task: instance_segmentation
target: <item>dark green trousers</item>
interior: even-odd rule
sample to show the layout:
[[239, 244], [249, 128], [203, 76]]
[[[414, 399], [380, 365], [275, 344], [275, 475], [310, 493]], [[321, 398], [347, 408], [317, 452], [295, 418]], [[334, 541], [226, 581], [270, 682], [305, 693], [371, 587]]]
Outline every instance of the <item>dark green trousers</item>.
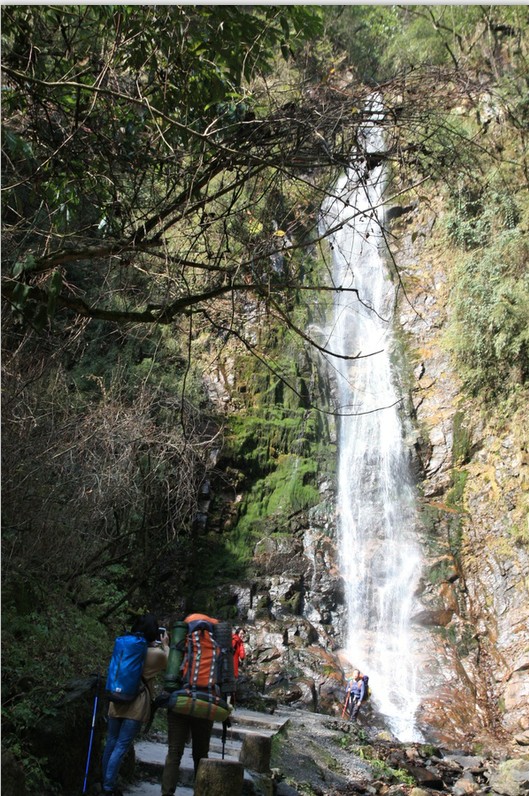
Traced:
[[162, 776], [162, 796], [172, 796], [175, 792], [178, 782], [178, 778], [181, 759], [186, 743], [191, 735], [194, 770], [196, 776], [200, 759], [208, 757], [213, 721], [175, 713], [168, 709], [168, 751]]

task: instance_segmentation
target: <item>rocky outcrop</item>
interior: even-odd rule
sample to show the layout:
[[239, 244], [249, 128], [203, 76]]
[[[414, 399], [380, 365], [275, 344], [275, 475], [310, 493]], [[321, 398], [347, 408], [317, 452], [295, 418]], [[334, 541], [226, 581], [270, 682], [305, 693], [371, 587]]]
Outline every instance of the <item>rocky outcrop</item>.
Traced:
[[490, 787], [494, 792], [503, 796], [525, 796], [529, 791], [529, 759], [511, 759], [501, 763], [490, 771], [488, 778]]
[[478, 755], [467, 751], [451, 752], [444, 748], [428, 744], [400, 744], [386, 733], [373, 728], [370, 721], [356, 725], [338, 718], [332, 719], [302, 711], [282, 710], [284, 715], [289, 715], [288, 729], [277, 744], [273, 764], [278, 793], [299, 794], [309, 792], [334, 796], [357, 793], [373, 796], [432, 796], [436, 794], [449, 794], [455, 796], [490, 793], [500, 796], [524, 796], [528, 788], [529, 761], [525, 759], [501, 759], [494, 747], [486, 748]]
[[521, 746], [529, 744], [529, 594], [528, 590], [529, 560], [526, 534], [521, 531], [527, 521], [523, 495], [527, 490], [529, 474], [526, 430], [521, 427], [521, 418], [512, 417], [499, 422], [485, 415], [462, 392], [460, 382], [448, 356], [442, 336], [450, 308], [450, 257], [443, 242], [432, 231], [443, 210], [440, 201], [427, 208], [420, 208], [397, 229], [401, 241], [396, 258], [407, 294], [400, 304], [400, 322], [406, 334], [412, 360], [416, 362], [410, 381], [410, 400], [418, 431], [414, 443], [423, 492], [424, 548], [432, 553], [422, 587], [421, 600], [426, 607], [414, 620], [427, 625], [438, 638], [435, 667], [439, 681], [447, 681], [422, 707], [423, 723], [436, 728], [441, 739], [446, 732], [454, 739], [465, 732], [478, 735], [486, 731], [512, 738]]

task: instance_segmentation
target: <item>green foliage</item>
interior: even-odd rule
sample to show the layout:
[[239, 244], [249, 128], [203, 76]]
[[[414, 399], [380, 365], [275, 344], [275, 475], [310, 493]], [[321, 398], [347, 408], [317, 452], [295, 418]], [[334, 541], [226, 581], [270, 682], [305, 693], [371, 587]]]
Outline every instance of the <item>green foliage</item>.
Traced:
[[453, 566], [450, 561], [441, 561], [434, 564], [428, 571], [428, 578], [431, 583], [438, 584], [446, 581], [453, 576]]
[[436, 66], [449, 64], [458, 59], [465, 49], [466, 39], [474, 33], [482, 13], [478, 7], [437, 6], [410, 6], [399, 8], [399, 25], [384, 54], [383, 63], [386, 69], [412, 69], [426, 64]]
[[401, 28], [401, 15], [397, 6], [342, 5], [325, 7], [326, 34], [332, 41], [335, 49], [346, 53], [348, 61], [355, 69], [361, 79], [367, 81], [383, 79], [387, 74], [382, 66], [387, 49]]
[[454, 466], [460, 466], [469, 462], [471, 457], [472, 449], [472, 437], [471, 432], [465, 424], [465, 417], [463, 412], [459, 411], [454, 414], [453, 423], [452, 461]]
[[288, 517], [316, 504], [319, 499], [319, 493], [314, 484], [314, 478], [317, 472], [317, 465], [313, 460], [287, 454], [283, 454], [277, 459], [276, 466], [268, 476], [257, 481], [248, 493], [243, 510], [243, 515], [239, 523], [240, 532], [251, 531], [258, 533], [267, 528], [280, 527]]
[[[2, 742], [3, 750], [9, 749], [23, 765], [28, 792], [54, 792], [46, 770], [46, 760], [39, 759], [31, 751], [29, 736], [39, 719], [56, 715], [58, 701], [67, 682], [95, 671], [101, 671], [106, 664], [111, 647], [112, 635], [93, 615], [65, 602], [62, 592], [58, 589], [52, 592], [40, 592], [38, 602], [33, 602], [31, 611], [21, 602], [17, 591], [29, 588], [20, 581], [11, 593], [4, 591], [2, 613], [3, 677], [2, 711], [3, 733]], [[122, 613], [115, 622], [123, 621], [125, 617]]]
[[[321, 401], [313, 363], [307, 358], [300, 344], [289, 343], [285, 348], [285, 335], [280, 334], [268, 340], [267, 355], [274, 365], [274, 373], [264, 368], [261, 361], [247, 356], [239, 356], [237, 363], [237, 382], [244, 387], [244, 403], [239, 412], [230, 416], [226, 431], [225, 468], [236, 478], [236, 488], [243, 495], [234, 524], [224, 536], [226, 547], [233, 559], [232, 568], [237, 560], [243, 568], [250, 565], [256, 540], [260, 538], [289, 531], [289, 523], [295, 515], [319, 503], [318, 478], [322, 469], [330, 468], [329, 457], [335, 456], [332, 447], [326, 444], [328, 429], [325, 417], [310, 403]], [[277, 371], [286, 374], [286, 380], [277, 378]]]
[[485, 191], [478, 185], [463, 184], [459, 192], [453, 194], [452, 203], [452, 208], [446, 220], [446, 225], [449, 236], [456, 244], [466, 249], [470, 249], [487, 246], [495, 235], [507, 230], [514, 230], [520, 222], [520, 211], [511, 191], [492, 188]]
[[[278, 53], [291, 60], [307, 36], [314, 37], [322, 30], [319, 7], [229, 6], [81, 6], [45, 8], [11, 6], [3, 10], [3, 67], [9, 75], [3, 96], [4, 234], [13, 268], [3, 293], [26, 322], [40, 331], [65, 306], [82, 315], [129, 321], [132, 306], [138, 320], [154, 322], [163, 302], [168, 302], [167, 286], [180, 307], [183, 290], [212, 297], [206, 287], [208, 271], [199, 267], [205, 263], [220, 274], [227, 272], [230, 223], [244, 209], [236, 204], [243, 179], [232, 175], [237, 165], [250, 183], [268, 155], [258, 145], [263, 138], [274, 153], [277, 145], [255, 122], [258, 113], [270, 114], [270, 99], [255, 98], [251, 85], [274, 68]], [[154, 249], [139, 244], [156, 229], [154, 256], [164, 260], [160, 247], [179, 252], [161, 270], [148, 256]], [[247, 240], [243, 260], [268, 259], [263, 248], [256, 252], [254, 240]], [[247, 155], [253, 146], [259, 149], [259, 163]], [[196, 266], [199, 272], [183, 275], [181, 266]], [[23, 265], [31, 256], [38, 265], [33, 271]], [[238, 273], [241, 251], [232, 252]], [[45, 285], [40, 275], [54, 271]], [[208, 228], [224, 214], [229, 219]], [[256, 227], [266, 234], [268, 249], [270, 229]]]
[[507, 529], [509, 534], [512, 538], [515, 543], [522, 545], [529, 546], [529, 530], [527, 526], [523, 527], [517, 526], [513, 526]]
[[362, 79], [370, 81], [383, 81], [400, 71], [412, 71], [425, 65], [438, 67], [468, 65], [491, 68], [502, 49], [511, 49], [513, 61], [520, 52], [520, 41], [529, 19], [527, 9], [523, 7], [435, 5], [384, 6], [356, 5], [325, 8], [328, 36], [333, 40], [335, 47], [347, 53], [349, 63], [356, 69]]
[[529, 275], [525, 266], [529, 252], [527, 239], [520, 229], [499, 232], [487, 247], [467, 256], [463, 256], [454, 264], [452, 297], [454, 310], [448, 336], [448, 343], [454, 355], [462, 376], [472, 393], [480, 393], [489, 398], [505, 395], [517, 384], [524, 384], [529, 374]]
[[394, 768], [388, 765], [385, 761], [378, 759], [372, 759], [369, 761], [376, 778], [382, 778], [390, 781], [391, 782], [412, 786], [416, 784], [415, 778], [408, 772], [404, 769]]
[[476, 635], [476, 631], [475, 626], [465, 622], [460, 628], [453, 624], [446, 627], [436, 627], [435, 632], [444, 640], [456, 649], [458, 657], [462, 660], [476, 650], [479, 646], [479, 641]]
[[363, 760], [368, 761], [373, 771], [375, 778], [382, 779], [394, 783], [401, 783], [407, 785], [416, 785], [415, 779], [405, 770], [392, 768], [382, 759], [376, 757], [374, 747], [367, 743], [367, 739], [364, 732], [355, 729], [354, 733], [350, 733], [339, 738], [338, 742], [341, 748], [346, 750]]
[[465, 470], [453, 468], [451, 475], [451, 486], [446, 496], [446, 503], [448, 507], [452, 507], [460, 513], [450, 516], [447, 522], [449, 548], [452, 555], [456, 558], [460, 556], [463, 534], [462, 519], [460, 514], [464, 509], [464, 492], [469, 473]]

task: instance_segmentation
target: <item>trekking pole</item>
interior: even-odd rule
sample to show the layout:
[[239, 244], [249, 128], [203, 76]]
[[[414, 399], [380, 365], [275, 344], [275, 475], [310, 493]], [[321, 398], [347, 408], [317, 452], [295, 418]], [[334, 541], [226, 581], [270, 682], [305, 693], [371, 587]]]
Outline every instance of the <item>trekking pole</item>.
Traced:
[[346, 690], [345, 700], [343, 708], [341, 717], [344, 718], [347, 709], [351, 687], [349, 684]]
[[232, 726], [228, 716], [228, 718], [222, 723], [223, 728], [222, 733], [222, 760], [224, 760], [225, 754], [225, 747], [227, 735], [227, 732], [228, 726]]
[[96, 690], [94, 704], [89, 742], [88, 753], [87, 757], [83, 789], [82, 793], [86, 794], [88, 774], [91, 756], [95, 725], [98, 703], [100, 674], [98, 671], [96, 681]]

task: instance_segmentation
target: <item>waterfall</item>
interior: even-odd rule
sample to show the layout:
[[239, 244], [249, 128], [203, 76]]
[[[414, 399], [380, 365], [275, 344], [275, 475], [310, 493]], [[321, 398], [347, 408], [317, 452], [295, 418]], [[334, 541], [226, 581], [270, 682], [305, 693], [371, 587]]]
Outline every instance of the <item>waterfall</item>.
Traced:
[[[392, 366], [395, 290], [387, 270], [381, 226], [385, 171], [383, 164], [369, 170], [365, 161], [356, 163], [338, 182], [332, 195], [322, 208], [323, 224], [329, 233], [333, 256], [333, 280], [337, 289], [327, 346], [334, 354], [359, 357], [353, 360], [332, 356], [328, 359], [336, 375], [338, 423], [338, 491], [337, 522], [341, 567], [346, 589], [347, 625], [345, 631], [345, 654], [351, 665], [369, 675], [373, 702], [400, 741], [422, 740], [413, 718], [419, 703], [417, 688], [417, 660], [409, 621], [422, 558], [413, 534], [417, 524], [414, 490], [400, 412], [399, 391]], [[366, 150], [374, 153], [383, 149], [382, 135], [374, 123], [364, 131]]]

